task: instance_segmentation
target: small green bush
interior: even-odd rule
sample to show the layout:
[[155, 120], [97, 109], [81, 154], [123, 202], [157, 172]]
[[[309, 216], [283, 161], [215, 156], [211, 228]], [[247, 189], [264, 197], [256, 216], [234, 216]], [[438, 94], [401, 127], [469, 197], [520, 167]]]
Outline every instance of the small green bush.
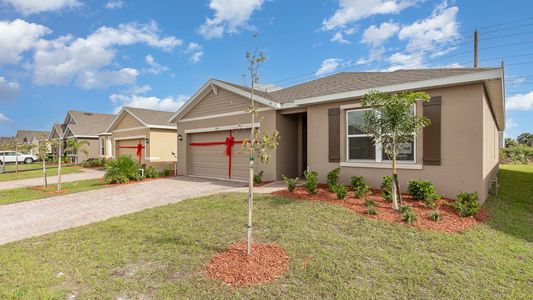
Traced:
[[351, 184], [354, 191], [358, 189], [359, 188], [366, 186], [366, 183], [363, 176], [352, 176], [351, 179]]
[[380, 187], [381, 189], [381, 195], [385, 201], [392, 202], [392, 177], [390, 176], [383, 176], [382, 178], [382, 182]]
[[411, 223], [415, 222], [417, 219], [417, 218], [416, 214], [412, 211], [412, 207], [408, 205], [403, 205], [399, 207], [402, 214], [402, 220], [405, 222], [410, 224]]
[[475, 215], [479, 210], [481, 206], [478, 202], [479, 196], [477, 192], [470, 193], [462, 192], [457, 195], [457, 200], [450, 204], [456, 211], [460, 216], [466, 217]]
[[436, 206], [435, 199], [436, 201], [439, 197], [436, 192], [433, 184], [431, 181], [419, 180], [410, 180], [408, 184], [408, 193], [416, 200], [420, 200], [424, 201], [424, 202], [427, 207], [433, 208]]
[[376, 208], [372, 206], [373, 207], [369, 207], [367, 210], [367, 213], [370, 215], [377, 215], [378, 213], [377, 209]]
[[434, 211], [429, 214], [429, 219], [435, 222], [437, 222], [441, 220], [441, 215], [439, 211]]
[[149, 166], [144, 168], [144, 174], [145, 178], [157, 178], [161, 175], [160, 174], [153, 166]]
[[293, 192], [295, 190], [297, 183], [297, 182], [299, 179], [298, 177], [292, 178], [287, 177], [283, 175], [283, 180], [285, 184], [286, 184], [289, 191], [289, 192]]
[[313, 195], [317, 194], [318, 190], [318, 173], [315, 171], [304, 171], [304, 176], [306, 179], [305, 187], [308, 192]]
[[106, 171], [104, 177], [105, 181], [109, 183], [126, 183], [132, 180], [135, 181], [141, 180], [141, 177], [139, 173], [140, 165], [129, 156], [127, 155], [121, 155], [115, 159], [107, 162], [105, 167]]
[[89, 158], [81, 163], [81, 166], [85, 168], [93, 168], [104, 167], [106, 162], [106, 159], [104, 158]]
[[520, 144], [500, 149], [500, 159], [502, 163], [517, 164], [529, 164], [533, 163], [533, 147], [525, 145]]
[[327, 175], [327, 185], [330, 192], [334, 192], [334, 189], [337, 185], [339, 180], [340, 168], [338, 168], [331, 170]]
[[375, 201], [371, 199], [367, 198], [365, 200], [365, 206], [369, 208], [375, 206]]
[[337, 184], [337, 185], [333, 187], [334, 192], [337, 196], [338, 199], [341, 200], [345, 199], [346, 195], [347, 195], [348, 189], [345, 185], [341, 184]]
[[262, 183], [263, 179], [263, 175], [264, 173], [262, 170], [260, 171], [253, 176], [253, 181], [255, 184], [259, 184]]
[[354, 193], [355, 197], [360, 198], [362, 198], [370, 192], [370, 186], [366, 185], [363, 186], [358, 188], [354, 190]]

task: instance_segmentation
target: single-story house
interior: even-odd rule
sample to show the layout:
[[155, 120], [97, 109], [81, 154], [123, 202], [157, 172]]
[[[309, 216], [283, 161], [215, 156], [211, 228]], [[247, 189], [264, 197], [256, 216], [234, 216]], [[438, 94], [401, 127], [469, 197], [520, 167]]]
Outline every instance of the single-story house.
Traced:
[[114, 118], [105, 130], [99, 134], [100, 146], [101, 151], [100, 156], [109, 158], [121, 155], [129, 155], [136, 159], [142, 164], [152, 166], [160, 170], [167, 168], [174, 170], [177, 157], [177, 138], [176, 125], [169, 122], [173, 113], [171, 112], [128, 107], [124, 107]]
[[45, 131], [22, 130], [17, 130], [16, 135], [16, 139], [18, 144], [32, 145], [33, 147], [29, 150], [30, 154], [35, 155], [37, 155], [39, 152], [38, 146], [40, 141], [46, 141], [50, 133], [51, 132]]
[[75, 139], [79, 141], [84, 141], [88, 143], [88, 145], [83, 146], [88, 152], [88, 154], [82, 153], [67, 152], [63, 150], [66, 154], [79, 162], [81, 162], [90, 158], [96, 158], [100, 156], [101, 151], [100, 146], [100, 142], [98, 134], [105, 131], [116, 115], [110, 114], [105, 114], [90, 112], [72, 111], [68, 111], [63, 124], [54, 124], [50, 133], [49, 138], [51, 140], [60, 138], [66, 141], [70, 139]]
[[360, 129], [362, 112], [367, 108], [361, 106], [361, 97], [372, 89], [391, 93], [403, 91], [425, 91], [432, 97], [428, 103], [417, 103], [415, 113], [430, 118], [432, 125], [424, 129], [411, 145], [404, 145], [398, 168], [401, 187], [406, 189], [408, 180], [418, 178], [433, 181], [438, 193], [448, 197], [455, 197], [460, 191], [479, 192], [481, 201], [486, 199], [498, 173], [499, 133], [505, 129], [504, 88], [503, 68], [449, 68], [445, 69], [417, 69], [388, 72], [344, 72], [274, 91], [256, 90], [256, 99], [260, 116], [254, 125], [246, 111], [250, 104], [250, 90], [243, 86], [215, 79], [208, 80], [170, 119], [177, 125], [178, 143], [178, 174], [236, 180], [247, 180], [247, 156], [240, 152], [240, 140], [248, 135], [252, 126], [264, 130], [276, 130], [280, 132], [279, 148], [273, 153], [270, 165], [259, 165], [257, 169], [264, 171], [264, 180], [279, 180], [283, 176], [301, 176], [305, 169], [318, 171], [321, 182], [325, 182], [327, 173], [334, 168], [341, 167], [341, 181], [348, 184], [350, 176], [361, 175], [374, 187], [380, 186], [382, 176], [391, 174], [391, 163], [369, 136]]

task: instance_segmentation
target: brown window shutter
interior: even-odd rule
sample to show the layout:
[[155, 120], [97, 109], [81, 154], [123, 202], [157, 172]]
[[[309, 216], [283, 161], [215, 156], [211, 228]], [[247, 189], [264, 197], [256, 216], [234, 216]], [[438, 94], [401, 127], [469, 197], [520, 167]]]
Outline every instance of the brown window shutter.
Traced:
[[340, 108], [332, 108], [328, 110], [328, 127], [329, 133], [328, 131], [329, 153], [329, 162], [340, 162]]
[[423, 107], [423, 115], [431, 121], [431, 125], [423, 129], [423, 164], [428, 165], [441, 165], [441, 96], [431, 97], [430, 102], [424, 102]]

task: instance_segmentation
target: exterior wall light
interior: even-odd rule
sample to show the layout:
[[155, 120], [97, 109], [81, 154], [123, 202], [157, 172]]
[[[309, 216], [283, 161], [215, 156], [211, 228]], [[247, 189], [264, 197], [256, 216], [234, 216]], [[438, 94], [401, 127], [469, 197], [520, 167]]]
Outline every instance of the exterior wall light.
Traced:
[[182, 135], [178, 135], [178, 140], [180, 141], [184, 140], [183, 139]]

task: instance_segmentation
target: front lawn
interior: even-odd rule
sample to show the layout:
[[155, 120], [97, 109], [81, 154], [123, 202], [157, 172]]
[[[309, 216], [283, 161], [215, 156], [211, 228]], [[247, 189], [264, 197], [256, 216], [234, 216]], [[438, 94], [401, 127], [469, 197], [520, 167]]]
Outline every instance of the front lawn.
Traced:
[[[8, 173], [0, 174], [0, 182], [5, 181], [33, 178], [42, 177], [42, 169], [38, 169], [40, 170], [24, 171], [16, 173]], [[84, 172], [78, 167], [62, 167], [62, 173], [63, 175], [75, 173], [79, 173]], [[52, 168], [47, 168], [46, 173], [49, 176], [57, 176], [57, 167], [50, 167]]]
[[[50, 184], [48, 190], [38, 189], [32, 187], [26, 188], [20, 188], [4, 190], [0, 190], [0, 205], [3, 205], [32, 200], [50, 197], [59, 195], [55, 193], [57, 185], [55, 184]], [[89, 180], [85, 180], [63, 183], [61, 195], [78, 192], [92, 190], [107, 187], [101, 179], [93, 179]]]
[[487, 207], [494, 219], [459, 234], [451, 234], [417, 229], [361, 216], [343, 207], [320, 202], [301, 201], [265, 195], [256, 197], [254, 212], [256, 242], [275, 242], [285, 249], [290, 257], [288, 273], [271, 283], [253, 287], [234, 289], [206, 277], [206, 266], [214, 254], [223, 251], [230, 245], [245, 238], [246, 203], [244, 194], [222, 194], [189, 200], [116, 218], [90, 225], [0, 246], [0, 298], [63, 298], [72, 297], [98, 299], [227, 298], [245, 299], [288, 298], [337, 298], [352, 299], [363, 298], [478, 299], [497, 298], [528, 299], [533, 293], [533, 237], [531, 184], [533, 177], [533, 167], [517, 168], [504, 166], [500, 176], [502, 184], [500, 196], [489, 199]]

